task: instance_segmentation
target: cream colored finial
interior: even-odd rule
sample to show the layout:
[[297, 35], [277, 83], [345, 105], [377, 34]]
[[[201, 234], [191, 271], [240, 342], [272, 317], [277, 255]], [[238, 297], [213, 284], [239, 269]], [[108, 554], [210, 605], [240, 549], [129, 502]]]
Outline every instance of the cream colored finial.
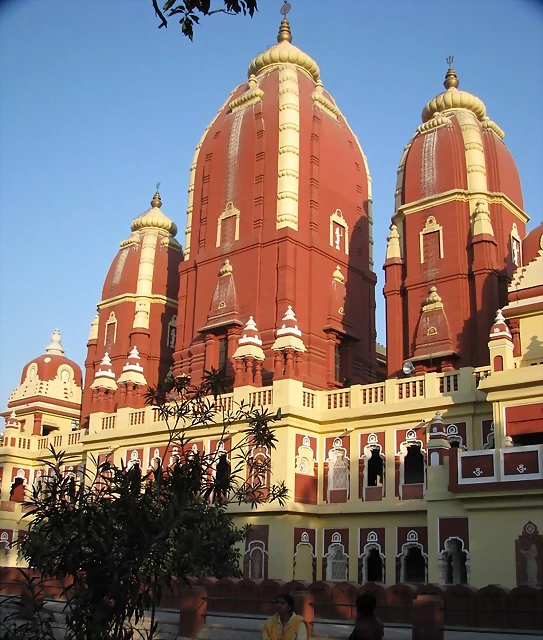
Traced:
[[474, 236], [483, 235], [494, 236], [488, 205], [487, 201], [482, 199], [477, 201], [473, 214], [473, 226], [472, 235]]
[[289, 23], [286, 17], [290, 11], [291, 7], [287, 0], [285, 0], [279, 12], [284, 16], [280, 26], [279, 32], [277, 38], [278, 43], [285, 41], [292, 42], [292, 36]]
[[439, 295], [435, 286], [431, 286], [427, 297], [426, 302], [423, 306], [423, 311], [425, 312], [439, 309], [443, 309], [442, 299]]
[[399, 233], [395, 224], [390, 224], [390, 232], [387, 238], [386, 260], [392, 259], [401, 258], [401, 254], [400, 239]]
[[345, 278], [341, 271], [340, 265], [337, 265], [335, 270], [333, 274], [333, 280], [343, 284], [345, 282]]
[[225, 259], [224, 263], [220, 270], [219, 271], [219, 275], [220, 277], [232, 274], [233, 270], [233, 268], [229, 261], [229, 259]]
[[156, 208], [160, 208], [162, 205], [160, 194], [159, 193], [160, 183], [159, 181], [156, 185], [156, 191], [153, 198], [151, 202], [151, 207]]
[[46, 348], [46, 353], [51, 353], [59, 355], [63, 355], [65, 351], [61, 344], [61, 336], [59, 330], [55, 329], [51, 338], [51, 342]]

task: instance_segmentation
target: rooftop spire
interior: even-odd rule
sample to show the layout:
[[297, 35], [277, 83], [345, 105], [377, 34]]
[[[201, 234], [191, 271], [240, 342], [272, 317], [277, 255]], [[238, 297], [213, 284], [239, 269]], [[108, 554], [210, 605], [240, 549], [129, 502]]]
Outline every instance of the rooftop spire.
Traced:
[[160, 194], [159, 193], [160, 183], [159, 181], [156, 185], [156, 191], [153, 198], [151, 202], [151, 206], [154, 208], [160, 208], [162, 205]]
[[61, 344], [61, 336], [59, 330], [55, 329], [51, 338], [51, 342], [46, 348], [46, 353], [61, 355], [65, 354], [64, 353], [64, 349]]
[[285, 41], [292, 42], [292, 36], [289, 23], [286, 17], [290, 10], [292, 6], [285, 0], [279, 12], [284, 16], [282, 21], [280, 27], [277, 38], [278, 43]]
[[455, 56], [447, 56], [446, 61], [449, 66], [448, 70], [445, 77], [444, 85], [445, 89], [456, 88], [459, 86], [459, 81], [455, 71], [452, 66], [453, 61]]

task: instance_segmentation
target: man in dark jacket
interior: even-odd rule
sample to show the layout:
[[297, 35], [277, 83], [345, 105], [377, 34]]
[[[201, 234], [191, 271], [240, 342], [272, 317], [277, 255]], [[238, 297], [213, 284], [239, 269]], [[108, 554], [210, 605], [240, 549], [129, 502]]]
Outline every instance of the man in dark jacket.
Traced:
[[382, 621], [375, 616], [376, 600], [374, 596], [369, 593], [365, 593], [357, 597], [356, 603], [357, 613], [357, 618], [354, 630], [349, 637], [349, 640], [382, 640], [384, 636], [384, 629]]

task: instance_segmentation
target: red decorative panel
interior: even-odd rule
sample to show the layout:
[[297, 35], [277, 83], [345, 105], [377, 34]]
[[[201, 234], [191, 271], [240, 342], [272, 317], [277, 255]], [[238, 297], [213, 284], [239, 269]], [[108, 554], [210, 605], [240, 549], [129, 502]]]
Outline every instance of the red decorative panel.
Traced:
[[400, 445], [404, 442], [411, 440], [406, 437], [409, 432], [414, 432], [415, 437], [411, 439], [414, 440], [420, 440], [424, 447], [426, 443], [426, 426], [418, 426], [413, 428], [407, 429], [397, 429], [395, 433], [396, 448], [396, 452], [399, 453], [400, 449]]
[[404, 484], [402, 490], [402, 499], [405, 500], [422, 499], [424, 492], [424, 488], [423, 484]]
[[447, 437], [451, 440], [459, 440], [461, 447], [465, 449], [468, 447], [467, 436], [467, 427], [466, 422], [454, 422], [446, 425], [446, 431]]
[[521, 451], [503, 451], [503, 476], [520, 476], [532, 474], [536, 474], [540, 472], [539, 465], [539, 452], [537, 448], [533, 448], [533, 449]]
[[445, 550], [445, 542], [450, 538], [457, 538], [463, 541], [464, 550], [469, 551], [469, 521], [467, 517], [453, 517], [449, 518], [438, 518], [439, 551]]
[[295, 490], [294, 501], [302, 504], [306, 504], [317, 505], [318, 475], [295, 474]]
[[347, 555], [349, 552], [349, 529], [324, 529], [324, 554], [326, 554], [330, 545], [333, 543], [334, 534], [339, 534], [340, 538], [340, 542], [343, 546]]
[[300, 528], [296, 527], [294, 530], [294, 552], [296, 551], [297, 545], [303, 542], [311, 545], [313, 549], [313, 553], [316, 553], [316, 529], [306, 528]]
[[530, 404], [511, 407], [506, 407], [505, 411], [506, 425], [506, 434], [511, 437], [524, 434], [533, 433], [538, 433], [543, 432], [543, 403]]
[[337, 439], [341, 440], [341, 446], [346, 450], [346, 454], [349, 459], [350, 457], [350, 438], [347, 434], [347, 436], [343, 436], [326, 438], [325, 443], [325, 454], [327, 459], [329, 451], [333, 448], [334, 442]]
[[[187, 443], [184, 449], [174, 443], [159, 445], [152, 445], [146, 451], [145, 468], [150, 468], [154, 458], [158, 455], [161, 459], [163, 467], [171, 466], [176, 456], [181, 461], [192, 452], [194, 447], [200, 456], [205, 455], [204, 442], [195, 440]], [[128, 449], [126, 455], [129, 459], [133, 449]], [[217, 448], [213, 444], [219, 441], [212, 441], [212, 450], [213, 452]], [[228, 451], [230, 447], [230, 441], [224, 448]]]
[[125, 450], [123, 457], [124, 464], [127, 466], [131, 463], [133, 464], [138, 463], [141, 469], [143, 462], [143, 448], [129, 448]]
[[397, 554], [401, 553], [404, 544], [413, 543], [419, 543], [422, 547], [424, 552], [428, 553], [428, 534], [426, 526], [415, 526], [411, 527], [397, 527]]
[[363, 556], [365, 545], [374, 543], [379, 544], [384, 555], [385, 551], [385, 527], [376, 527], [372, 528], [359, 528], [359, 554]]
[[430, 280], [434, 279], [439, 272], [438, 262], [441, 258], [440, 253], [440, 233], [439, 231], [423, 234], [423, 254], [420, 261], [424, 264], [423, 268], [425, 277]]
[[460, 456], [461, 477], [458, 481], [467, 480], [471, 480], [479, 478], [494, 478], [495, 474], [494, 461], [494, 454], [492, 453], [478, 455], [466, 456], [465, 454]]
[[296, 433], [296, 452], [304, 443], [304, 438], [308, 438], [310, 447], [313, 451], [315, 459], [316, 458], [317, 452], [317, 437], [309, 436], [304, 434]]

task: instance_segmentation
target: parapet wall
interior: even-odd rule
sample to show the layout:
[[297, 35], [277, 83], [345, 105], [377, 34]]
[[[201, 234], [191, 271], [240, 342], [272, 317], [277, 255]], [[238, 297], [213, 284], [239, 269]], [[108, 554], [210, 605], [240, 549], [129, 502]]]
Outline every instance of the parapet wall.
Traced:
[[[432, 584], [417, 585], [400, 583], [388, 586], [376, 583], [359, 584], [348, 582], [337, 583], [318, 581], [311, 583], [300, 581], [263, 580], [202, 578], [189, 580], [187, 585], [174, 581], [172, 592], [164, 586], [161, 609], [184, 609], [184, 600], [191, 600], [191, 587], [203, 587], [202, 597], [206, 602], [207, 612], [211, 614], [270, 615], [274, 612], [274, 601], [279, 593], [311, 593], [315, 620], [353, 620], [356, 616], [355, 600], [358, 595], [367, 592], [373, 593], [377, 601], [377, 614], [386, 623], [411, 625], [415, 598], [422, 595], [438, 596], [443, 602], [445, 626], [471, 628], [532, 630], [543, 631], [543, 590], [525, 586], [510, 589], [497, 585], [490, 585], [479, 589], [466, 585], [454, 585], [444, 586]], [[21, 593], [20, 574], [16, 568], [2, 567], [0, 571], [0, 594], [16, 595]], [[63, 583], [58, 580], [48, 580], [44, 585], [43, 594], [46, 599], [62, 599]]]

